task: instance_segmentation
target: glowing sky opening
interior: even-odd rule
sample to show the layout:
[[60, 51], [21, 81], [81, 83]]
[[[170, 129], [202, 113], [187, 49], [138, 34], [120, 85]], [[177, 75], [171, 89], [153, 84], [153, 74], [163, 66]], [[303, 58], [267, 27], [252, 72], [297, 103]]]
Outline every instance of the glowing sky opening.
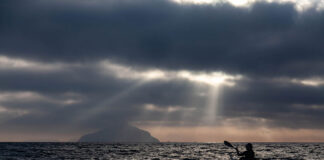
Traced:
[[99, 67], [103, 75], [112, 75], [118, 78], [122, 79], [143, 80], [147, 81], [160, 80], [164, 80], [169, 81], [167, 80], [181, 79], [185, 79], [190, 81], [194, 83], [206, 84], [207, 85], [214, 86], [218, 87], [220, 85], [235, 86], [235, 80], [239, 80], [244, 76], [240, 75], [233, 75], [227, 74], [223, 72], [218, 71], [212, 72], [202, 72], [186, 70], [170, 70], [152, 69], [140, 70], [133, 67], [129, 67], [119, 64], [113, 62], [108, 60], [105, 60], [100, 63]]
[[[182, 4], [189, 4], [204, 5], [209, 4], [214, 5], [214, 4], [227, 2], [233, 5], [233, 6], [242, 7], [247, 7], [256, 2], [261, 2], [258, 0], [173, 0], [174, 2]], [[324, 8], [324, 1], [318, 0], [263, 0], [263, 2], [268, 2], [287, 3], [294, 3], [297, 10], [299, 11], [303, 11], [308, 9], [312, 7], [317, 8], [315, 9], [320, 10]]]

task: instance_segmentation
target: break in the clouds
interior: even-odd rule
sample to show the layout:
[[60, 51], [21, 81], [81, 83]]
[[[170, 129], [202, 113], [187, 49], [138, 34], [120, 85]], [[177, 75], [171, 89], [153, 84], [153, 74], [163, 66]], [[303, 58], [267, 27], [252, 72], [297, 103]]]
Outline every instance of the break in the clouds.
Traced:
[[[324, 13], [321, 1], [275, 1], [271, 2], [237, 1], [210, 3], [190, 3], [177, 1], [155, 0], [106, 0], [87, 1], [83, 0], [55, 1], [32, 0], [34, 1], [4, 0], [0, 5], [0, 122], [2, 129], [0, 133], [3, 137], [25, 133], [48, 135], [56, 133], [70, 138], [77, 139], [76, 135], [99, 129], [112, 122], [126, 122], [141, 126], [159, 125], [164, 126], [212, 126], [260, 127], [277, 128], [323, 130], [324, 111], [324, 48], [322, 44], [324, 40]], [[21, 140], [33, 140], [29, 137]]]

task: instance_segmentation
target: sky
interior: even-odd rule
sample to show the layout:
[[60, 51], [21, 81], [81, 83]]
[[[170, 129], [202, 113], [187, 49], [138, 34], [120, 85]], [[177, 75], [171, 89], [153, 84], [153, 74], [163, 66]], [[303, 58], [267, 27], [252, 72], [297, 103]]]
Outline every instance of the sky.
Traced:
[[0, 141], [76, 141], [83, 135], [105, 128], [113, 123], [130, 124], [148, 131], [155, 137], [164, 142], [170, 141], [183, 142], [220, 142], [224, 140], [246, 142], [324, 142], [324, 136], [324, 3], [319, 0], [275, 0], [267, 1], [245, 0], [173, 0], [23, 0], [1, 0], [0, 8]]

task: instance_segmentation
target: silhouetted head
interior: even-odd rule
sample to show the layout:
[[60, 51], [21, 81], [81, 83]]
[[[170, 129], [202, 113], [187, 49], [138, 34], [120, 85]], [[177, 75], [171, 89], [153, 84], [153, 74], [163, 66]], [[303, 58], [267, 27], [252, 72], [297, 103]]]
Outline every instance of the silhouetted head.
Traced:
[[252, 144], [251, 143], [247, 143], [249, 144], [245, 144], [247, 145], [245, 146], [247, 150], [252, 150], [253, 148]]

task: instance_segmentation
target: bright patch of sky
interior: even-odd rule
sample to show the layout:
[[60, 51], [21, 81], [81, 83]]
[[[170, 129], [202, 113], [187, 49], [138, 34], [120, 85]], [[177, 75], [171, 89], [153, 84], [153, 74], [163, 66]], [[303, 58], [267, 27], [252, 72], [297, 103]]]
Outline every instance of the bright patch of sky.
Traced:
[[235, 80], [239, 80], [243, 77], [240, 75], [230, 75], [219, 71], [209, 72], [190, 71], [188, 70], [173, 71], [157, 69], [138, 70], [138, 69], [117, 64], [107, 60], [101, 62], [99, 66], [103, 74], [109, 75], [113, 75], [118, 78], [124, 79], [143, 80], [147, 81], [150, 80], [167, 80], [182, 79], [190, 81], [190, 82], [204, 84], [212, 86], [217, 86], [221, 84], [224, 85], [231, 86], [235, 86]]
[[152, 111], [164, 112], [168, 112], [169, 114], [169, 112], [184, 111], [192, 111], [196, 109], [196, 108], [191, 107], [185, 108], [181, 106], [176, 106], [160, 107], [153, 104], [147, 104], [143, 106], [145, 110]]
[[28, 60], [16, 58], [7, 57], [7, 56], [0, 55], [0, 70], [17, 70], [40, 71], [44, 71], [48, 72], [49, 71], [53, 71], [61, 69], [64, 67], [62, 63], [55, 63], [47, 64], [45, 63]]
[[306, 10], [312, 7], [313, 7], [319, 10], [324, 8], [324, 1], [320, 0], [172, 0], [178, 3], [189, 4], [215, 4], [224, 2], [228, 2], [235, 6], [243, 7], [247, 7], [255, 2], [266, 1], [264, 2], [269, 2], [288, 3], [294, 3], [297, 9], [297, 10], [301, 11]]
[[310, 78], [308, 79], [292, 79], [291, 82], [300, 84], [308, 86], [312, 86], [316, 87], [319, 86], [324, 85], [324, 79], [318, 78]]

